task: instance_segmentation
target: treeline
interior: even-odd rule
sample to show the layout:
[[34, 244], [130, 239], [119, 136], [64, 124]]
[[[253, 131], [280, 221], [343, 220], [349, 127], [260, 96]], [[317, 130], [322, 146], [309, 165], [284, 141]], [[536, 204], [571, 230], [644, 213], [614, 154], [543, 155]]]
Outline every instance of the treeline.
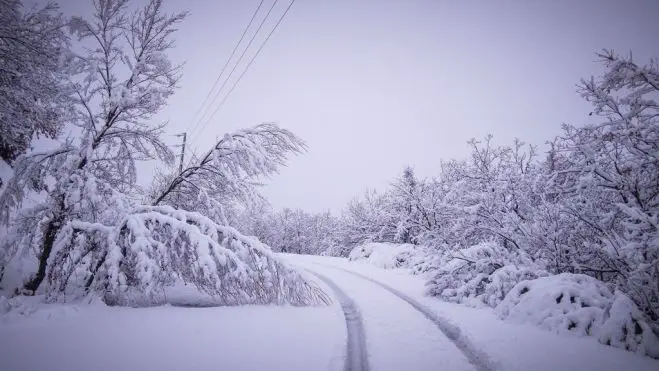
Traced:
[[[309, 214], [299, 210], [273, 213], [254, 213], [244, 220], [245, 228], [279, 251], [346, 256], [351, 247], [368, 241], [411, 243], [429, 247], [439, 259], [458, 258], [466, 262], [466, 269], [437, 272], [431, 284], [431, 293], [444, 296], [467, 295], [449, 289], [457, 282], [463, 282], [480, 274], [483, 279], [470, 290], [482, 290], [491, 275], [503, 267], [514, 267], [506, 271], [513, 282], [542, 274], [581, 273], [591, 276], [628, 295], [655, 325], [659, 319], [659, 105], [655, 99], [659, 90], [659, 72], [656, 64], [638, 65], [631, 59], [606, 50], [598, 55], [607, 71], [602, 76], [580, 81], [577, 92], [594, 106], [590, 114], [602, 118], [598, 124], [581, 126], [564, 125], [559, 135], [547, 142], [548, 152], [540, 154], [535, 147], [516, 140], [511, 145], [494, 145], [490, 135], [481, 141], [470, 140], [471, 154], [467, 159], [444, 161], [435, 177], [420, 180], [409, 167], [386, 190], [368, 192], [351, 201], [339, 216]], [[494, 243], [486, 249], [473, 249], [483, 243]]]

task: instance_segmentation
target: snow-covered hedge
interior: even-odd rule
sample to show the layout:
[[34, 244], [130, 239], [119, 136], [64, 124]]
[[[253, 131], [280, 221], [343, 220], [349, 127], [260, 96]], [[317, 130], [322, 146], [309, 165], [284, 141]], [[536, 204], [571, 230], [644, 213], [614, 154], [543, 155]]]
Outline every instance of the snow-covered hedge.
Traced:
[[496, 306], [517, 283], [524, 280], [533, 279], [546, 274], [542, 269], [533, 264], [531, 260], [521, 252], [508, 250], [495, 243], [487, 242], [449, 253], [439, 260], [438, 266], [428, 284], [427, 293], [447, 301], [477, 305], [485, 304], [492, 307]]
[[67, 292], [82, 284], [86, 289], [103, 294], [105, 303], [123, 305], [142, 305], [161, 301], [164, 288], [181, 281], [193, 284], [202, 292], [212, 295], [216, 304], [223, 305], [258, 304], [281, 304], [306, 305], [327, 304], [329, 300], [325, 293], [312, 282], [307, 281], [298, 272], [275, 256], [270, 249], [255, 238], [244, 236], [233, 228], [217, 224], [198, 213], [177, 210], [167, 206], [143, 206], [126, 215], [116, 226], [109, 227], [97, 224], [77, 222], [68, 223], [56, 242], [56, 252], [49, 275], [50, 285], [59, 292]]
[[551, 331], [582, 336], [594, 336], [603, 344], [632, 351], [644, 355], [659, 358], [659, 339], [638, 308], [629, 297], [620, 292], [613, 293], [604, 283], [586, 275], [565, 273], [557, 275], [519, 282], [496, 308], [497, 312], [501, 319], [506, 319], [519, 323], [530, 323]]
[[383, 269], [406, 268], [413, 268], [424, 261], [428, 254], [424, 248], [416, 245], [408, 244], [380, 243], [367, 243], [354, 247], [347, 258], [352, 261], [364, 261]]

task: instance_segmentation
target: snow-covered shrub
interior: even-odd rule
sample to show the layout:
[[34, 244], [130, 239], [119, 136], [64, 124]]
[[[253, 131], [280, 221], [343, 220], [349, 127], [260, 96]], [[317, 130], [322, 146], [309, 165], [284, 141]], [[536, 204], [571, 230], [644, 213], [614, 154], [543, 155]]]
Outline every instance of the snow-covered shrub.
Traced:
[[[219, 225], [198, 213], [177, 210], [167, 206], [143, 206], [128, 214], [115, 226], [110, 227], [92, 223], [74, 222], [67, 224], [56, 242], [56, 252], [49, 275], [51, 287], [58, 288], [62, 293], [83, 285], [86, 289], [103, 294], [105, 303], [121, 305], [142, 305], [160, 301], [164, 287], [173, 284], [179, 279], [197, 286], [200, 291], [212, 295], [218, 305], [265, 304], [316, 305], [330, 302], [325, 293], [313, 283], [307, 281], [296, 271], [274, 256], [271, 250], [254, 238], [243, 235], [233, 228]], [[73, 273], [85, 272], [83, 276]]]
[[614, 293], [602, 282], [587, 275], [564, 273], [557, 275], [524, 281], [517, 284], [496, 308], [499, 317], [519, 323], [529, 323], [551, 331], [582, 336], [593, 336], [604, 344], [659, 358], [659, 339], [639, 309], [628, 296], [618, 291]]
[[24, 312], [22, 303], [16, 298], [8, 299], [5, 295], [0, 295], [0, 315], [3, 315], [12, 311], [17, 311]]
[[368, 258], [372, 253], [375, 246], [379, 244], [375, 243], [366, 243], [361, 245], [357, 246], [349, 253], [348, 258], [351, 261], [363, 260]]
[[447, 254], [444, 258], [440, 259], [438, 268], [433, 272], [434, 277], [428, 282], [428, 294], [438, 296], [444, 300], [460, 303], [468, 302], [477, 305], [484, 304], [495, 307], [518, 282], [529, 279], [533, 279], [546, 274], [543, 270], [538, 267], [526, 256], [521, 252], [511, 251], [493, 242], [485, 242]]
[[344, 245], [342, 245], [337, 243], [333, 243], [335, 244], [331, 244], [318, 255], [322, 256], [339, 257], [343, 257], [347, 255], [351, 250], [349, 250], [349, 248]]
[[617, 290], [613, 302], [608, 310], [609, 317], [604, 323], [599, 332], [598, 339], [601, 343], [612, 346], [629, 350], [641, 354], [645, 354], [655, 358], [659, 358], [659, 329], [653, 327], [651, 323], [646, 322], [645, 317], [636, 304], [626, 295]]
[[349, 253], [349, 260], [354, 261], [363, 260], [380, 268], [386, 269], [403, 268], [411, 268], [423, 261], [427, 254], [426, 250], [422, 247], [416, 245], [408, 244], [378, 243], [367, 243], [356, 247]]

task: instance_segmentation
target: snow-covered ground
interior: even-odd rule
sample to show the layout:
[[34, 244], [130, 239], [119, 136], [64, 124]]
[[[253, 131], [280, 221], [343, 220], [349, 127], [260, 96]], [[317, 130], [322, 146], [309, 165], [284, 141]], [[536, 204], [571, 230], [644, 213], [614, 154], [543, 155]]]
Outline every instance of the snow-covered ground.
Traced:
[[[601, 371], [617, 371], [621, 370], [648, 371], [659, 371], [659, 361], [600, 344], [587, 338], [578, 338], [563, 336], [543, 330], [530, 325], [515, 324], [499, 320], [491, 308], [473, 308], [458, 304], [444, 302], [424, 295], [424, 281], [422, 277], [410, 275], [406, 270], [385, 270], [378, 268], [367, 262], [350, 262], [345, 259], [310, 256], [300, 256], [290, 255], [286, 256], [292, 263], [312, 269], [320, 269], [331, 277], [344, 277], [347, 270], [380, 282], [403, 293], [440, 317], [449, 321], [448, 326], [453, 325], [459, 329], [463, 337], [486, 356], [485, 362], [490, 370], [521, 371], [551, 371], [555, 370], [570, 371], [596, 370]], [[390, 316], [402, 318], [412, 316], [413, 306], [394, 306], [376, 304], [379, 311], [391, 311]], [[374, 285], [371, 291], [362, 292], [361, 303], [376, 302], [385, 290]], [[398, 349], [405, 346], [406, 342], [415, 340], [415, 334], [411, 333], [412, 338], [391, 338], [387, 339], [389, 349]], [[353, 279], [344, 283], [352, 285], [363, 279], [352, 274]], [[404, 323], [391, 323], [390, 326], [398, 325], [404, 327]], [[436, 352], [446, 352], [446, 349], [437, 349]], [[402, 367], [398, 369], [415, 369], [408, 367]], [[437, 367], [441, 369], [453, 369], [448, 367]], [[418, 336], [425, 337], [426, 333]], [[372, 366], [373, 370], [380, 369]]]
[[[208, 308], [190, 308], [167, 306], [138, 309], [105, 306], [101, 304], [79, 305], [36, 305], [34, 311], [16, 309], [0, 316], [0, 371], [60, 370], [65, 371], [90, 370], [343, 370], [347, 351], [346, 323], [341, 302], [335, 299], [331, 306], [303, 308], [275, 306], [252, 306]], [[399, 270], [384, 270], [366, 263], [350, 262], [346, 259], [312, 256], [284, 255], [289, 262], [308, 271], [305, 275], [317, 281], [336, 298], [335, 291], [339, 290], [350, 300], [357, 312], [348, 316], [362, 321], [367, 359], [367, 370], [499, 370], [504, 371], [585, 370], [612, 371], [616, 370], [659, 371], [659, 361], [596, 343], [591, 340], [562, 336], [527, 325], [513, 324], [499, 320], [490, 308], [476, 309], [423, 296], [424, 279]], [[452, 329], [447, 337], [432, 319], [372, 279], [400, 293], [433, 314], [441, 324]], [[474, 347], [481, 363], [473, 363], [473, 355], [460, 344]]]
[[46, 306], [26, 317], [10, 313], [0, 317], [0, 371], [113, 371], [134, 370], [147, 371], [288, 370], [293, 371], [324, 370], [338, 371], [343, 368], [346, 332], [342, 313], [339, 306], [304, 308], [273, 306], [256, 306], [195, 308], [167, 306], [137, 309], [104, 306], [99, 304], [78, 306]]

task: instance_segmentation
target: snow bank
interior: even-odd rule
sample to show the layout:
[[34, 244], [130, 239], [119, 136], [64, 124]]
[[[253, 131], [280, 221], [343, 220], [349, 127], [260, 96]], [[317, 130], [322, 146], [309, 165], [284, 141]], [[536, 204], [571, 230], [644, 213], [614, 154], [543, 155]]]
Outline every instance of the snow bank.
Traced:
[[348, 257], [350, 261], [364, 261], [384, 269], [407, 268], [414, 268], [426, 260], [428, 253], [426, 249], [417, 245], [407, 244], [379, 243], [365, 243], [354, 248], [350, 253]]
[[486, 242], [450, 253], [439, 260], [438, 269], [434, 272], [434, 276], [428, 283], [427, 294], [434, 296], [438, 296], [444, 300], [459, 303], [465, 303], [475, 306], [485, 305], [494, 307], [501, 302], [509, 291], [520, 281], [537, 278], [546, 274], [542, 269], [534, 265], [532, 261], [522, 253], [508, 250], [494, 243]]
[[565, 273], [557, 275], [519, 282], [496, 308], [498, 317], [520, 323], [529, 323], [554, 332], [582, 336], [594, 336], [603, 344], [635, 352], [639, 354], [659, 358], [659, 339], [634, 303], [627, 296], [620, 292], [613, 293], [604, 283], [586, 275]]
[[9, 313], [16, 313], [20, 315], [28, 315], [35, 311], [33, 309], [24, 305], [21, 301], [15, 299], [9, 299], [5, 296], [0, 296], [0, 315], [6, 315]]

